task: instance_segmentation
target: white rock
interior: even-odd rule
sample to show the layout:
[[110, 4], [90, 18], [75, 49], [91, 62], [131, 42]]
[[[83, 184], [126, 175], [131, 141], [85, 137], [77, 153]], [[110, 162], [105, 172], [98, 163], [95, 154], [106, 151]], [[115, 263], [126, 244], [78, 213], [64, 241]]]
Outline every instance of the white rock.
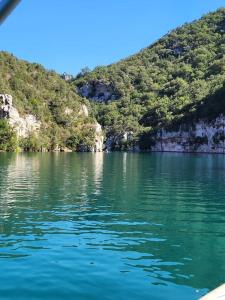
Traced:
[[91, 81], [89, 82], [77, 89], [77, 92], [82, 96], [90, 99], [91, 100], [98, 102], [105, 102], [109, 100], [114, 100], [116, 99], [116, 95], [115, 95], [113, 86], [109, 83], [104, 83], [106, 82], [99, 80], [95, 80], [97, 81]]
[[79, 114], [84, 116], [87, 117], [89, 116], [89, 114], [87, 106], [83, 104], [82, 106], [81, 104], [81, 110], [80, 108]]
[[95, 132], [95, 143], [93, 151], [96, 152], [102, 152], [104, 148], [104, 137], [102, 132], [102, 128], [100, 124], [96, 122], [95, 126], [94, 124]]
[[40, 129], [41, 123], [36, 120], [36, 117], [30, 114], [25, 116], [26, 117], [20, 117], [18, 110], [14, 107], [13, 106], [13, 100], [11, 95], [4, 94], [0, 94], [0, 102], [1, 106], [0, 111], [0, 117], [3, 118], [8, 119], [9, 124], [14, 128], [16, 132], [19, 137], [26, 137], [30, 134], [29, 133], [37, 131]]
[[66, 116], [67, 115], [71, 115], [73, 111], [73, 110], [67, 107], [66, 107], [64, 112]]
[[162, 130], [157, 133], [155, 141], [155, 145], [150, 149], [153, 151], [160, 151], [183, 152], [198, 152], [221, 153], [225, 153], [225, 116], [221, 115], [221, 116], [215, 119], [214, 121], [208, 122], [201, 120], [188, 128], [184, 129], [182, 125], [178, 131], [170, 131]]

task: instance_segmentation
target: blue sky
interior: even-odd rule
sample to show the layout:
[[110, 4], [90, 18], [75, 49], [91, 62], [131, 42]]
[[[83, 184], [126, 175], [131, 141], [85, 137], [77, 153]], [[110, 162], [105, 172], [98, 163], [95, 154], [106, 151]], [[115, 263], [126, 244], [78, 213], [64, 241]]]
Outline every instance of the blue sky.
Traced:
[[86, 66], [93, 68], [98, 65], [105, 65], [115, 62], [132, 54], [147, 46], [172, 29], [185, 23], [196, 19], [207, 13], [225, 5], [225, 0], [103, 0], [22, 0], [21, 3], [0, 28], [1, 50], [9, 51], [18, 57], [29, 61], [43, 64], [46, 68], [55, 70], [61, 73], [65, 71], [74, 75]]

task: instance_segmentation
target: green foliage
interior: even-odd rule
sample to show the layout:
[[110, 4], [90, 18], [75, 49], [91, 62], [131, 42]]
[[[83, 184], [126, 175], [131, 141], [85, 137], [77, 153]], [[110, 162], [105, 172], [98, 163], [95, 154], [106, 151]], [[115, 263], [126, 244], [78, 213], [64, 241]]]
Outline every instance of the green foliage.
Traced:
[[[42, 124], [39, 134], [30, 136], [20, 142], [22, 148], [29, 150], [38, 151], [44, 148], [48, 150], [66, 146], [74, 150], [93, 147], [95, 137], [94, 128], [95, 118], [103, 125], [107, 136], [123, 137], [125, 132], [132, 132], [134, 143], [138, 142], [142, 149], [149, 149], [154, 141], [152, 137], [156, 131], [162, 128], [177, 128], [182, 124], [188, 124], [200, 118], [211, 119], [225, 113], [225, 9], [221, 9], [204, 17], [199, 20], [183, 26], [172, 31], [152, 45], [136, 54], [115, 64], [104, 67], [100, 66], [91, 71], [85, 67], [75, 78], [69, 77], [69, 81], [63, 80], [61, 76], [52, 71], [46, 71], [40, 64], [31, 64], [17, 59], [12, 55], [0, 51], [0, 93], [13, 94], [14, 104], [22, 116], [31, 112]], [[74, 91], [89, 83], [93, 85], [93, 90], [90, 96], [95, 93], [95, 87], [98, 83], [105, 84], [114, 96], [105, 103], [99, 103], [83, 99]], [[14, 134], [5, 123], [1, 130], [0, 143], [2, 150], [15, 149], [17, 142]], [[81, 108], [82, 104], [87, 105], [92, 113], [88, 118], [81, 114]], [[127, 149], [132, 145], [132, 140], [117, 143], [116, 148]], [[207, 141], [200, 140], [196, 142], [202, 143]]]
[[71, 84], [79, 87], [90, 82], [103, 81], [106, 85], [110, 84], [119, 97], [117, 100], [105, 103], [92, 103], [93, 110], [97, 119], [104, 127], [107, 134], [113, 133], [118, 135], [127, 130], [132, 130], [135, 134], [140, 136], [139, 142], [143, 147], [147, 147], [148, 135], [144, 129], [150, 126], [155, 130], [165, 127], [169, 127], [182, 122], [200, 118], [214, 117], [225, 112], [224, 98], [225, 66], [225, 9], [221, 9], [204, 17], [199, 20], [183, 26], [174, 30], [149, 47], [126, 59], [106, 67], [98, 67], [93, 71], [79, 75]]
[[[81, 105], [89, 105], [86, 100], [82, 99], [75, 91], [74, 87], [70, 85], [67, 81], [53, 71], [48, 71], [38, 64], [33, 64], [20, 60], [5, 52], [0, 52], [0, 94], [11, 94], [13, 97], [13, 104], [18, 110], [21, 116], [28, 114], [34, 115], [41, 123], [42, 127], [38, 135], [33, 135], [20, 141], [21, 148], [31, 151], [39, 151], [43, 148], [48, 150], [52, 150], [58, 146], [65, 147], [67, 139], [77, 133], [77, 127], [88, 126], [95, 123], [94, 118], [86, 117], [81, 113]], [[83, 74], [87, 74], [87, 69], [84, 69]], [[89, 146], [91, 141], [87, 141]], [[9, 146], [4, 146], [8, 150]], [[2, 149], [3, 147], [4, 142], [2, 142]], [[82, 141], [85, 143], [85, 139]]]
[[5, 119], [0, 119], [0, 150], [3, 151], [14, 151], [16, 150], [18, 145], [17, 140], [16, 134], [15, 133], [11, 127]]
[[152, 146], [154, 146], [155, 145], [154, 132], [151, 128], [145, 128], [141, 133], [140, 131], [139, 141], [139, 145], [141, 150], [150, 150]]
[[41, 145], [39, 144], [39, 140], [37, 136], [38, 135], [32, 134], [31, 133], [28, 137], [21, 139], [20, 143], [20, 147], [26, 151], [33, 151], [33, 152], [37, 151], [41, 151]]
[[70, 135], [66, 141], [66, 146], [73, 150], [77, 151], [82, 147], [87, 147], [87, 149], [92, 147], [94, 144], [95, 136], [95, 132], [92, 126], [83, 126], [85, 127], [81, 128], [78, 127], [71, 136]]
[[48, 136], [43, 133], [42, 134], [34, 133], [30, 133], [27, 137], [23, 138], [20, 138], [19, 142], [19, 146], [22, 150], [27, 151], [33, 152], [46, 151], [54, 150], [53, 146], [52, 148], [51, 140]]

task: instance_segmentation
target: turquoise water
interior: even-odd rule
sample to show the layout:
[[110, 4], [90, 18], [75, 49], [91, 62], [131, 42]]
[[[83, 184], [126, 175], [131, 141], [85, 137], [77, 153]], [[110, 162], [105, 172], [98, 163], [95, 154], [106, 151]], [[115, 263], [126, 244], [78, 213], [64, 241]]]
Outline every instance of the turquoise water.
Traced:
[[8, 154], [0, 153], [0, 300], [117, 299], [185, 300], [197, 299], [210, 289], [214, 288], [225, 281], [225, 156], [219, 155], [153, 154], [112, 153], [82, 154], [71, 153], [65, 154]]

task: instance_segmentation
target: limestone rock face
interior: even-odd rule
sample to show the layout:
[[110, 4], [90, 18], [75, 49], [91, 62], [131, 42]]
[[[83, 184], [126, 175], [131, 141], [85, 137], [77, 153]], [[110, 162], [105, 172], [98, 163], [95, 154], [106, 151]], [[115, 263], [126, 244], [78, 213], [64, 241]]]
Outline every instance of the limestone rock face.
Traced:
[[96, 152], [102, 152], [104, 148], [104, 137], [102, 132], [102, 128], [100, 124], [98, 123], [97, 122], [94, 126], [95, 130], [95, 143], [93, 151]]
[[37, 121], [34, 115], [29, 114], [24, 117], [20, 116], [18, 111], [13, 105], [13, 100], [11, 95], [5, 94], [0, 94], [0, 118], [4, 118], [8, 120], [9, 124], [14, 128], [19, 138], [20, 137], [27, 137], [30, 133], [38, 131], [40, 129], [41, 123]]
[[84, 85], [78, 88], [77, 91], [80, 95], [94, 101], [99, 102], [106, 102], [110, 100], [116, 100], [117, 98], [115, 89], [114, 89], [112, 84], [109, 83], [109, 84], [106, 83], [101, 80], [91, 81]]
[[162, 130], [158, 132], [155, 138], [155, 145], [152, 146], [151, 151], [160, 151], [183, 152], [191, 152], [214, 153], [225, 153], [225, 116], [221, 115], [221, 116], [215, 119], [214, 121], [208, 122], [201, 120], [194, 124], [189, 126], [188, 125], [182, 126], [176, 131], [170, 131]]
[[[78, 110], [78, 114], [79, 116], [88, 117], [89, 115], [88, 107], [84, 104], [82, 104], [79, 111]], [[74, 112], [73, 109], [72, 109], [68, 107], [66, 107], [64, 111], [64, 114], [67, 116], [69, 116]]]
[[72, 114], [73, 112], [73, 110], [67, 107], [66, 107], [64, 111], [65, 115], [68, 116]]
[[8, 118], [11, 113], [13, 114], [17, 114], [16, 113], [15, 111], [12, 111], [12, 96], [7, 94], [3, 95], [5, 94], [0, 94], [0, 102], [1, 106], [0, 115], [1, 118]]
[[81, 110], [80, 108], [79, 114], [85, 116], [83, 117], [88, 117], [89, 116], [89, 112], [87, 106], [83, 104], [82, 106], [81, 104]]
[[68, 75], [65, 71], [61, 76], [65, 81], [69, 81], [73, 79], [73, 76], [69, 74]]

